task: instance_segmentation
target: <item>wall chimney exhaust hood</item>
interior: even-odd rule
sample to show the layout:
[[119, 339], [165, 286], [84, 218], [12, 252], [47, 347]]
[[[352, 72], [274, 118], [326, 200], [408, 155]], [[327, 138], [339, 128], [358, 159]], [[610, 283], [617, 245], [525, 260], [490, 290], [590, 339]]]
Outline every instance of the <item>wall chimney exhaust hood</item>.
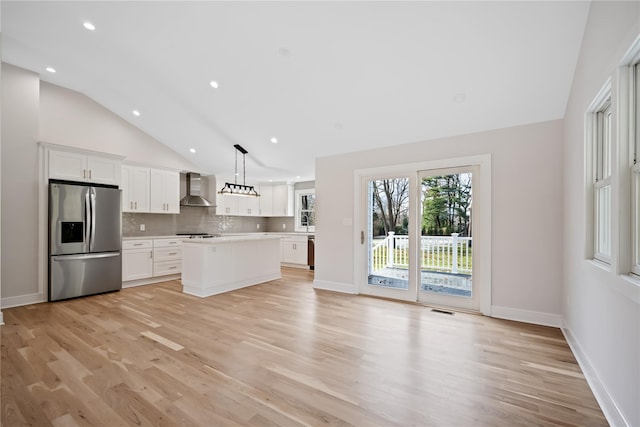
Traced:
[[201, 178], [200, 174], [196, 173], [186, 173], [186, 196], [180, 200], [180, 205], [183, 206], [206, 207], [214, 207], [216, 206], [201, 196]]

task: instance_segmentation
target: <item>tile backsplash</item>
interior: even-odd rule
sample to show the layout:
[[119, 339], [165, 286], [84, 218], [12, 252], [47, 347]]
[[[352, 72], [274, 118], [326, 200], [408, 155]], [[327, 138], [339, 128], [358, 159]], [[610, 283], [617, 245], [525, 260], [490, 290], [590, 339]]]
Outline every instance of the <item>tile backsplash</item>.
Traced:
[[[180, 214], [165, 214], [123, 213], [122, 230], [123, 236], [128, 237], [170, 235], [178, 233], [210, 233], [214, 234], [256, 232], [290, 232], [294, 231], [294, 219], [289, 217], [277, 218], [249, 217], [215, 215], [215, 208], [188, 207], [180, 206]], [[145, 225], [145, 231], [140, 231], [140, 225]]]

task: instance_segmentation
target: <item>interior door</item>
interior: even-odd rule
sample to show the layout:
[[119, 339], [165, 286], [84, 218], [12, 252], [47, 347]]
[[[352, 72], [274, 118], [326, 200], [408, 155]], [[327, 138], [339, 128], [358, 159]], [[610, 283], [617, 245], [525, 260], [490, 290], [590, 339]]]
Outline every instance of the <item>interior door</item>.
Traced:
[[415, 240], [410, 234], [410, 230], [414, 227], [413, 202], [411, 189], [415, 186], [415, 176], [397, 176], [367, 177], [362, 179], [362, 212], [366, 213], [367, 219], [361, 237], [363, 256], [366, 272], [360, 291], [364, 294], [415, 302], [417, 283], [413, 266], [415, 262]]
[[416, 277], [418, 277], [418, 300], [429, 304], [473, 310], [479, 310], [479, 298], [478, 285], [473, 273], [473, 265], [474, 249], [479, 245], [474, 245], [473, 238], [474, 222], [473, 207], [474, 183], [475, 167], [459, 167], [457, 168], [422, 171], [418, 174], [421, 220], [415, 233], [419, 242], [417, 246], [419, 263], [416, 263]]

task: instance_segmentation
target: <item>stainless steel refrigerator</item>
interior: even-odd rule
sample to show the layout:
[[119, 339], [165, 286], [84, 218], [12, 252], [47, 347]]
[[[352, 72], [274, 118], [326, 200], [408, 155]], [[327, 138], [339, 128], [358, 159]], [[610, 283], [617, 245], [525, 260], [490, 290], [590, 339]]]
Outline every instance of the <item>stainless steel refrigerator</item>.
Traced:
[[53, 301], [119, 290], [122, 284], [121, 241], [121, 200], [120, 191], [117, 187], [93, 185], [51, 180], [49, 186], [49, 301]]

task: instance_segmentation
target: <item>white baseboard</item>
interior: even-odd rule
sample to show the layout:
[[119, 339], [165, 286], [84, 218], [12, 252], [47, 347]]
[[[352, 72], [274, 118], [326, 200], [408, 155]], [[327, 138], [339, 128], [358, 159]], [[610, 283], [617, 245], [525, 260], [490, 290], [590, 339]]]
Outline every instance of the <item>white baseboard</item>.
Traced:
[[579, 365], [587, 381], [609, 424], [614, 427], [631, 427], [631, 425], [625, 418], [621, 412], [605, 386], [600, 379], [587, 356], [567, 325], [565, 321], [561, 330]]
[[1, 301], [1, 306], [3, 309], [6, 308], [14, 307], [32, 304], [46, 302], [47, 300], [46, 295], [36, 293], [32, 294], [23, 295], [12, 297], [3, 297]]
[[358, 294], [359, 292], [354, 284], [341, 283], [337, 282], [333, 282], [318, 280], [313, 280], [313, 288], [338, 292], [350, 294]]
[[510, 320], [546, 326], [558, 327], [559, 329], [562, 325], [562, 317], [559, 315], [549, 313], [532, 311], [498, 306], [491, 306], [491, 317], [493, 317]]
[[284, 267], [294, 268], [301, 269], [309, 270], [310, 269], [308, 265], [289, 263], [281, 262], [281, 266]]
[[122, 289], [130, 288], [140, 286], [169, 281], [174, 280], [178, 280], [181, 278], [181, 274], [173, 274], [175, 275], [170, 275], [153, 277], [149, 278], [127, 281], [122, 283]]
[[226, 292], [260, 284], [282, 278], [280, 271], [276, 273], [268, 273], [261, 276], [252, 277], [229, 283], [208, 284], [210, 285], [194, 282], [190, 282], [182, 278], [183, 293], [203, 298]]
[[4, 325], [3, 314], [0, 310], [0, 326]]

